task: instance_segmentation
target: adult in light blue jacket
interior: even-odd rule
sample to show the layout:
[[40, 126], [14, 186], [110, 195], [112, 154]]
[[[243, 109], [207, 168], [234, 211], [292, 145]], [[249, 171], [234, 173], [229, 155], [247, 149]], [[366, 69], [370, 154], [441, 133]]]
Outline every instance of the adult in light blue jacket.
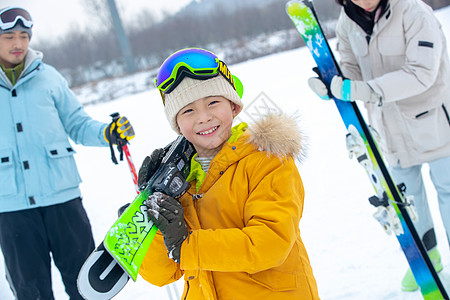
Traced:
[[107, 125], [92, 119], [85, 111], [68, 86], [64, 78], [52, 67], [42, 62], [42, 53], [29, 49], [25, 59], [24, 69], [14, 86], [7, 77], [4, 72], [0, 72], [0, 128], [3, 128], [0, 140], [0, 172], [2, 179], [0, 183], [0, 212], [9, 212], [63, 203], [80, 196], [79, 184], [81, 180], [74, 159], [75, 152], [69, 142], [69, 137], [78, 144], [89, 146], [108, 146], [103, 133]]
[[42, 62], [43, 54], [28, 47], [31, 36], [32, 19], [27, 11], [17, 7], [0, 10], [0, 199], [0, 244], [5, 260], [6, 277], [16, 299], [53, 299], [51, 284], [50, 251], [56, 265], [59, 269], [67, 292], [71, 299], [81, 299], [76, 286], [76, 279], [81, 265], [94, 248], [94, 244], [90, 224], [82, 204], [79, 186], [81, 181], [74, 159], [75, 152], [70, 143], [69, 138], [78, 144], [89, 146], [108, 146], [109, 142], [114, 143], [120, 138], [128, 140], [135, 136], [133, 130], [127, 119], [123, 117], [110, 125], [94, 120], [84, 111], [83, 107], [69, 88], [67, 82], [53, 67]]

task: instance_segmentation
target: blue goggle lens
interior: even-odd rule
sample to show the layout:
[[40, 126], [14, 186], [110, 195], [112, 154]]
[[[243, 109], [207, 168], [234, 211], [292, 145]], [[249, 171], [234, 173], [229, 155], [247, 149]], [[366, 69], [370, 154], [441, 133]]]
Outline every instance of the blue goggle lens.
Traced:
[[183, 73], [193, 75], [193, 77], [212, 77], [218, 74], [219, 61], [216, 55], [206, 50], [195, 48], [188, 48], [176, 52], [166, 59], [161, 66], [156, 78], [155, 83], [156, 87], [167, 94], [168, 90], [172, 90], [171, 87]]

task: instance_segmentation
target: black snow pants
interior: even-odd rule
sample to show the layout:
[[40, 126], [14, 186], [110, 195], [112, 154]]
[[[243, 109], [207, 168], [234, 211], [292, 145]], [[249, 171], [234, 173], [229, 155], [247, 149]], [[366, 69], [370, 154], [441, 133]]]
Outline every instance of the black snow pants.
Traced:
[[20, 300], [39, 299], [43, 300], [54, 299], [51, 276], [51, 256], [61, 275], [65, 289], [71, 300], [83, 298], [79, 295], [76, 282], [79, 271], [85, 260], [94, 249], [94, 244], [91, 227], [85, 210], [82, 204], [81, 197], [67, 202], [51, 206], [13, 212], [0, 213], [0, 245], [5, 261], [6, 278], [16, 299]]

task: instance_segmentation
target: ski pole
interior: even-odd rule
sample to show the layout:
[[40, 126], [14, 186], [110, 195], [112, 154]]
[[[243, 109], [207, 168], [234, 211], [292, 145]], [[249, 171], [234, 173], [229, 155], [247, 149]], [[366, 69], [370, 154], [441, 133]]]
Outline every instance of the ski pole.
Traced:
[[[139, 194], [138, 181], [137, 177], [138, 178], [135, 166], [132, 160], [130, 152], [128, 148], [127, 142], [126, 140], [118, 139], [118, 143], [117, 147], [120, 154], [120, 160], [122, 160], [122, 154], [124, 153], [127, 160], [127, 161], [132, 178], [137, 194]], [[116, 112], [110, 115], [112, 118], [113, 122], [117, 121], [120, 117], [120, 113]], [[112, 159], [115, 164], [117, 164], [117, 160], [115, 158], [114, 151], [113, 149], [111, 144], [111, 153]]]
[[132, 160], [131, 155], [128, 148], [128, 145], [123, 145], [122, 148], [126, 158], [134, 185], [137, 194], [139, 194], [138, 179], [138, 178], [135, 166]]

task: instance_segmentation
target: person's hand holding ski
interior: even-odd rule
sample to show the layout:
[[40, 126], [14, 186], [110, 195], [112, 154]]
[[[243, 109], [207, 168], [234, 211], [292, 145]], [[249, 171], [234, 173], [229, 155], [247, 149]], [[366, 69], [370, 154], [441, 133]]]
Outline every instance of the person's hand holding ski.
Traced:
[[333, 96], [338, 99], [345, 101], [351, 101], [360, 100], [369, 103], [381, 103], [381, 96], [373, 90], [369, 84], [363, 81], [351, 80], [338, 75], [335, 75], [332, 79], [330, 85], [330, 89], [327, 88], [317, 67], [312, 70], [317, 73], [319, 77], [312, 77], [308, 79], [308, 84], [312, 91], [324, 100], [329, 100]]
[[188, 237], [188, 229], [184, 217], [183, 209], [180, 203], [176, 199], [159, 192], [155, 192], [147, 199], [146, 204], [148, 208], [148, 215], [156, 227], [160, 230], [164, 237], [164, 242], [168, 252], [168, 256], [177, 263], [180, 263], [181, 248], [183, 241]]

